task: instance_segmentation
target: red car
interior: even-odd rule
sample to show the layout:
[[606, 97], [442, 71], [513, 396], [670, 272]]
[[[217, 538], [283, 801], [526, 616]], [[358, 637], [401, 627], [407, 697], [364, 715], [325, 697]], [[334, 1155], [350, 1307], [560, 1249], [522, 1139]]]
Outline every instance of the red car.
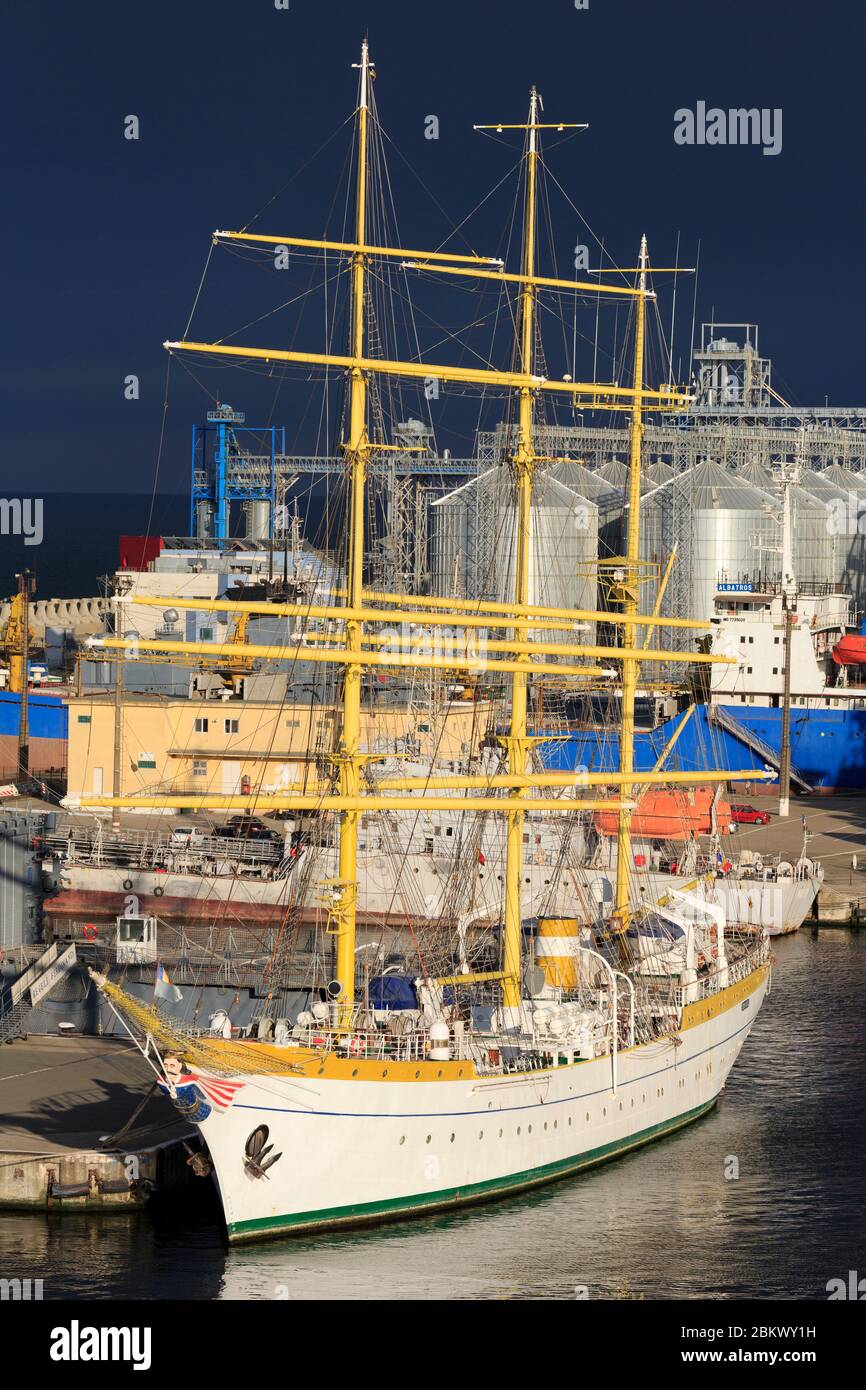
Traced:
[[731, 804], [731, 818], [734, 823], [744, 823], [758, 825], [764, 825], [769, 824], [771, 817], [769, 813], [745, 804]]

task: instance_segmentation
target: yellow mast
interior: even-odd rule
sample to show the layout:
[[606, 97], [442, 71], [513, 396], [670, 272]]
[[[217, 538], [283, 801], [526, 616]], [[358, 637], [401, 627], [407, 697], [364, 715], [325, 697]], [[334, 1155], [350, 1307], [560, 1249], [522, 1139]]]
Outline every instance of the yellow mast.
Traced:
[[[508, 812], [503, 945], [503, 1003], [506, 1025], [519, 1022], [521, 983], [523, 830], [525, 812], [515, 808]], [[528, 385], [519, 389], [519, 410], [517, 444], [514, 460], [517, 490], [516, 527], [515, 602], [523, 606], [529, 602], [529, 571], [532, 521], [531, 510], [534, 463], [533, 396]], [[526, 178], [524, 239], [522, 272], [527, 278], [534, 274], [536, 218], [537, 140], [537, 92], [533, 86], [530, 101]], [[512, 674], [511, 717], [508, 742], [509, 770], [518, 776], [525, 776], [527, 769], [527, 675], [523, 653], [518, 658], [518, 669]], [[521, 294], [520, 372], [525, 376], [532, 375], [535, 295], [535, 286], [526, 278]], [[521, 622], [514, 629], [516, 641], [526, 643], [528, 630]], [[521, 799], [516, 787], [511, 794], [513, 800]]]
[[[520, 277], [507, 277], [521, 283], [520, 341], [517, 445], [513, 459], [517, 492], [516, 511], [515, 603], [522, 609], [528, 605], [532, 523], [531, 506], [535, 457], [533, 436], [534, 386], [533, 357], [536, 288], [539, 281], [535, 275], [537, 204], [538, 131], [543, 128], [538, 121], [539, 95], [534, 85], [531, 90], [528, 124], [506, 127], [527, 130], [523, 255]], [[507, 815], [507, 845], [502, 963], [503, 967], [503, 1009], [507, 1028], [518, 1025], [521, 988], [522, 873], [524, 812], [519, 784], [515, 782], [509, 800], [514, 803]], [[528, 748], [527, 725], [528, 675], [532, 669], [527, 652], [528, 626], [520, 621], [514, 627], [517, 657], [511, 688], [511, 717], [507, 746], [510, 772], [518, 779], [526, 777]], [[496, 130], [507, 128], [497, 123]]]
[[[636, 305], [635, 353], [630, 432], [630, 476], [625, 573], [621, 591], [624, 601], [623, 647], [627, 649], [633, 648], [637, 637], [635, 619], [638, 610], [640, 518], [640, 473], [643, 432], [642, 401], [646, 299], [647, 240], [645, 234], [641, 240], [639, 263], [640, 267]], [[620, 931], [627, 929], [630, 898], [631, 842], [631, 809], [621, 803], [618, 819], [615, 913]], [[620, 773], [632, 773], [634, 766], [634, 710], [639, 663], [627, 656], [622, 662], [621, 726], [620, 735]], [[630, 794], [628, 786], [623, 786], [623, 799]]]
[[[350, 470], [349, 534], [347, 574], [348, 607], [362, 607], [363, 579], [365, 482], [369, 442], [367, 431], [367, 381], [361, 366], [353, 365], [350, 375], [349, 433], [346, 447]], [[341, 814], [339, 829], [339, 883], [333, 896], [333, 914], [337, 928], [336, 978], [342, 988], [338, 999], [348, 1013], [354, 1001], [357, 888], [358, 811], [348, 809]], [[362, 667], [356, 663], [345, 667], [343, 682], [343, 719], [341, 744], [336, 756], [341, 797], [356, 798], [360, 795], [363, 758], [360, 749]], [[356, 242], [359, 248], [366, 244], [368, 108], [371, 65], [366, 37], [362, 44], [360, 69], [356, 195]], [[352, 355], [356, 360], [364, 358], [365, 330], [366, 255], [360, 248], [352, 255]], [[362, 648], [362, 623], [354, 619], [346, 624], [346, 650], [358, 654]]]

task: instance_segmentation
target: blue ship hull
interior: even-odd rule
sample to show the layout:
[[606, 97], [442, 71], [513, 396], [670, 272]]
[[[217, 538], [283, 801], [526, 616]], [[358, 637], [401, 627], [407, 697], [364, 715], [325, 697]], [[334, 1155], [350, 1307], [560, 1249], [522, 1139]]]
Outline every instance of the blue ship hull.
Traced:
[[[866, 790], [866, 709], [801, 710], [795, 706], [791, 712], [791, 761], [798, 774], [818, 793]], [[760, 751], [732, 732], [709, 722], [707, 707], [699, 705], [668, 757], [665, 767], [678, 770], [767, 770], [768, 764]], [[580, 766], [589, 771], [616, 771], [619, 766], [619, 738], [615, 731], [590, 730], [571, 733], [567, 738], [539, 746], [543, 762], [549, 770], [572, 770]], [[781, 709], [729, 705], [720, 708], [779, 757], [781, 746]], [[650, 731], [635, 733], [635, 770], [650, 772], [683, 717], [678, 714]], [[742, 789], [752, 795], [778, 781]]]

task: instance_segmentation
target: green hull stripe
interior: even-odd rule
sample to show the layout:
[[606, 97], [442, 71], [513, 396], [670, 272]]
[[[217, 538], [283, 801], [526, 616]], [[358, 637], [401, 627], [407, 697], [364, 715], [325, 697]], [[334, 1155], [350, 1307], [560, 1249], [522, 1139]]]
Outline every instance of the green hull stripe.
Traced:
[[391, 1198], [376, 1202], [228, 1223], [228, 1238], [233, 1242], [261, 1239], [282, 1234], [292, 1234], [334, 1226], [346, 1226], [400, 1217], [408, 1213], [414, 1214], [432, 1212], [475, 1202], [494, 1199], [572, 1175], [582, 1169], [601, 1163], [663, 1136], [701, 1117], [716, 1105], [717, 1097], [682, 1115], [639, 1132], [630, 1138], [613, 1142], [577, 1156], [502, 1177], [433, 1193]]

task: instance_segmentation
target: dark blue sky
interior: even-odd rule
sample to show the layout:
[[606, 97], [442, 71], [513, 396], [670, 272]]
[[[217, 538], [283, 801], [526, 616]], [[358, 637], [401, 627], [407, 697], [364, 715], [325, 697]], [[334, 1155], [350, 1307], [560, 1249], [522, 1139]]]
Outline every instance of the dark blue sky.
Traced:
[[[419, 177], [392, 150], [390, 164], [404, 242], [422, 247], [440, 244], [449, 226], [417, 179], [457, 222], [507, 171], [515, 152], [472, 133], [473, 121], [523, 120], [530, 83], [542, 89], [547, 117], [589, 121], [591, 130], [549, 153], [551, 168], [620, 264], [632, 264], [640, 231], [647, 230], [656, 261], [670, 262], [679, 230], [686, 261], [702, 239], [697, 316], [759, 322], [762, 349], [775, 359], [777, 388], [797, 403], [865, 404], [862, 155], [866, 133], [861, 78], [866, 22], [861, 6], [733, 0], [719, 6], [687, 0], [592, 0], [584, 12], [568, 0], [536, 0], [535, 4], [391, 0], [293, 0], [287, 13], [268, 0], [150, 0], [146, 6], [98, 2], [18, 4], [5, 18], [5, 227], [3, 495], [56, 490], [149, 492], [153, 483], [166, 364], [161, 342], [184, 329], [214, 228], [244, 226], [351, 113], [357, 87], [352, 65], [365, 28], [378, 69], [376, 93], [382, 124]], [[783, 152], [768, 158], [758, 148], [683, 148], [673, 142], [674, 111], [702, 100], [711, 106], [783, 108]], [[321, 235], [343, 170], [350, 132], [348, 125], [256, 222], [260, 230]], [[219, 253], [205, 287], [195, 326], [215, 336], [254, 317], [275, 294], [257, 267]], [[319, 411], [306, 411], [299, 387], [279, 395], [261, 377], [195, 369], [202, 383], [239, 407], [288, 425], [292, 447], [313, 448]], [[187, 486], [189, 429], [209, 399], [184, 371], [173, 369], [160, 488], [181, 493]], [[497, 251], [508, 204], [498, 197], [472, 225], [471, 239], [480, 251]], [[559, 269], [567, 271], [579, 223], [562, 200], [553, 204]], [[294, 330], [284, 317], [243, 334], [246, 343], [285, 344]], [[692, 285], [681, 290], [677, 356], [687, 348]], [[312, 348], [322, 342], [319, 318], [302, 325], [296, 340]], [[141, 400], [125, 402], [122, 381], [131, 372], [141, 379]], [[424, 118], [434, 112], [440, 119], [440, 140], [424, 140]], [[443, 289], [440, 321], [451, 325], [459, 310]], [[140, 140], [123, 139], [124, 116], [140, 117]]]

